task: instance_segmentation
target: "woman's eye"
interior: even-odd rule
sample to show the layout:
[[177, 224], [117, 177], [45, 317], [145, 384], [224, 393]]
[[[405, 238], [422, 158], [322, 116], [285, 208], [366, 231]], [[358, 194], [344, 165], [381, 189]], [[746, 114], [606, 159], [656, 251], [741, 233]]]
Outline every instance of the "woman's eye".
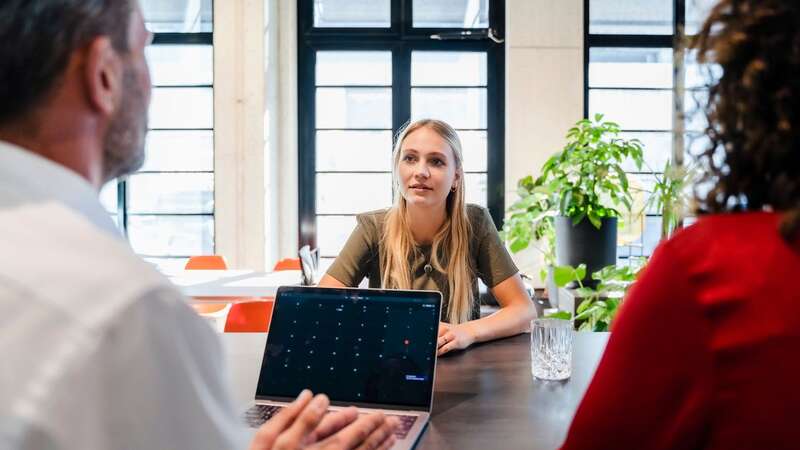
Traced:
[[443, 166], [445, 162], [440, 159], [433, 159], [431, 161], [434, 166]]
[[414, 161], [414, 159], [413, 155], [406, 155], [403, 157], [403, 161], [410, 162]]

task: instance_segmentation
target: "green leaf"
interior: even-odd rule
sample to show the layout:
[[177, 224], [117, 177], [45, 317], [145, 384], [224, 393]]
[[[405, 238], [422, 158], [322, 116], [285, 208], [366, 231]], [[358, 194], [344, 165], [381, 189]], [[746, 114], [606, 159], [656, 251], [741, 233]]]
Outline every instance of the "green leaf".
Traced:
[[604, 321], [598, 321], [595, 325], [593, 331], [598, 332], [604, 332], [608, 331], [608, 325], [609, 324]]
[[580, 315], [581, 314], [587, 310], [588, 308], [592, 306], [594, 302], [590, 300], [585, 300], [580, 303], [576, 309], [576, 314]]
[[565, 266], [557, 266], [553, 268], [553, 276], [555, 284], [559, 287], [564, 287], [570, 282], [575, 280], [575, 269], [571, 266], [567, 265]]
[[586, 277], [586, 264], [582, 263], [575, 270], [577, 279], [582, 280]]
[[510, 249], [513, 253], [517, 253], [523, 250], [528, 247], [529, 243], [529, 239], [516, 239], [512, 241], [510, 245]]
[[579, 224], [586, 216], [586, 214], [585, 212], [581, 212], [581, 213], [573, 217], [572, 218], [572, 225], [575, 226]]
[[602, 225], [601, 220], [594, 212], [589, 212], [588, 214], [588, 218], [592, 224], [595, 228], [600, 229]]
[[593, 289], [588, 287], [582, 287], [575, 290], [575, 295], [582, 298], [587, 298], [595, 296], [598, 292]]
[[546, 318], [553, 319], [570, 320], [572, 317], [571, 313], [567, 311], [557, 311], [559, 312], [552, 313], [545, 316], [543, 317]]

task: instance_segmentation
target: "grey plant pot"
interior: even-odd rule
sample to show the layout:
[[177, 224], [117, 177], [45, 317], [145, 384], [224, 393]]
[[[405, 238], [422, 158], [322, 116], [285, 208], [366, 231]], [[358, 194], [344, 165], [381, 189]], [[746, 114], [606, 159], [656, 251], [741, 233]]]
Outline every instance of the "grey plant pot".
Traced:
[[587, 264], [586, 277], [583, 281], [584, 285], [595, 286], [595, 281], [591, 279], [591, 273], [609, 265], [616, 264], [617, 254], [617, 218], [608, 218], [602, 219], [600, 229], [595, 228], [587, 218], [573, 227], [571, 218], [559, 215], [555, 220], [556, 242], [556, 260], [558, 265], [568, 265], [576, 267], [580, 264]]

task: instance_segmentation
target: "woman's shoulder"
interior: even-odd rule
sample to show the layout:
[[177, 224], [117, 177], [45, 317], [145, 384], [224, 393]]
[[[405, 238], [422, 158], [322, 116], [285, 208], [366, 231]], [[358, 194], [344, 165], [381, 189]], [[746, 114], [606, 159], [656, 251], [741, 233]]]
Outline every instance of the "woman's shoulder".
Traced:
[[357, 224], [372, 232], [376, 232], [382, 229], [387, 214], [390, 208], [383, 208], [385, 209], [374, 210], [361, 213], [356, 215]]
[[476, 233], [496, 229], [488, 209], [480, 205], [468, 203], [466, 206], [467, 217], [473, 229], [473, 233]]

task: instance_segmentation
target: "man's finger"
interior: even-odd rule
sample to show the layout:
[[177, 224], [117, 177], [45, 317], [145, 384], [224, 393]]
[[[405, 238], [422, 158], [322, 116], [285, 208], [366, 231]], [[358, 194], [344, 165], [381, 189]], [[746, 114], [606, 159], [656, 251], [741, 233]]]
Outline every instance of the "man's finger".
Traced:
[[326, 449], [352, 449], [363, 443], [374, 431], [384, 424], [386, 418], [380, 413], [361, 416], [355, 421], [341, 430], [320, 443], [319, 448]]
[[394, 431], [399, 424], [395, 418], [389, 418], [378, 428], [372, 432], [369, 436], [358, 448], [358, 450], [375, 450], [380, 448], [389, 440], [394, 440]]
[[292, 449], [298, 448], [305, 439], [319, 424], [326, 412], [329, 405], [329, 400], [325, 395], [321, 394], [313, 398], [296, 418], [288, 430], [284, 431], [275, 441], [275, 450]]
[[300, 412], [312, 399], [312, 393], [308, 390], [303, 390], [298, 396], [295, 401], [280, 411], [258, 429], [253, 439], [252, 448], [272, 448], [276, 439], [294, 420]]
[[358, 418], [358, 410], [354, 407], [350, 407], [343, 410], [328, 414], [322, 420], [317, 428], [312, 432], [307, 441], [310, 444], [324, 439], [350, 424]]

